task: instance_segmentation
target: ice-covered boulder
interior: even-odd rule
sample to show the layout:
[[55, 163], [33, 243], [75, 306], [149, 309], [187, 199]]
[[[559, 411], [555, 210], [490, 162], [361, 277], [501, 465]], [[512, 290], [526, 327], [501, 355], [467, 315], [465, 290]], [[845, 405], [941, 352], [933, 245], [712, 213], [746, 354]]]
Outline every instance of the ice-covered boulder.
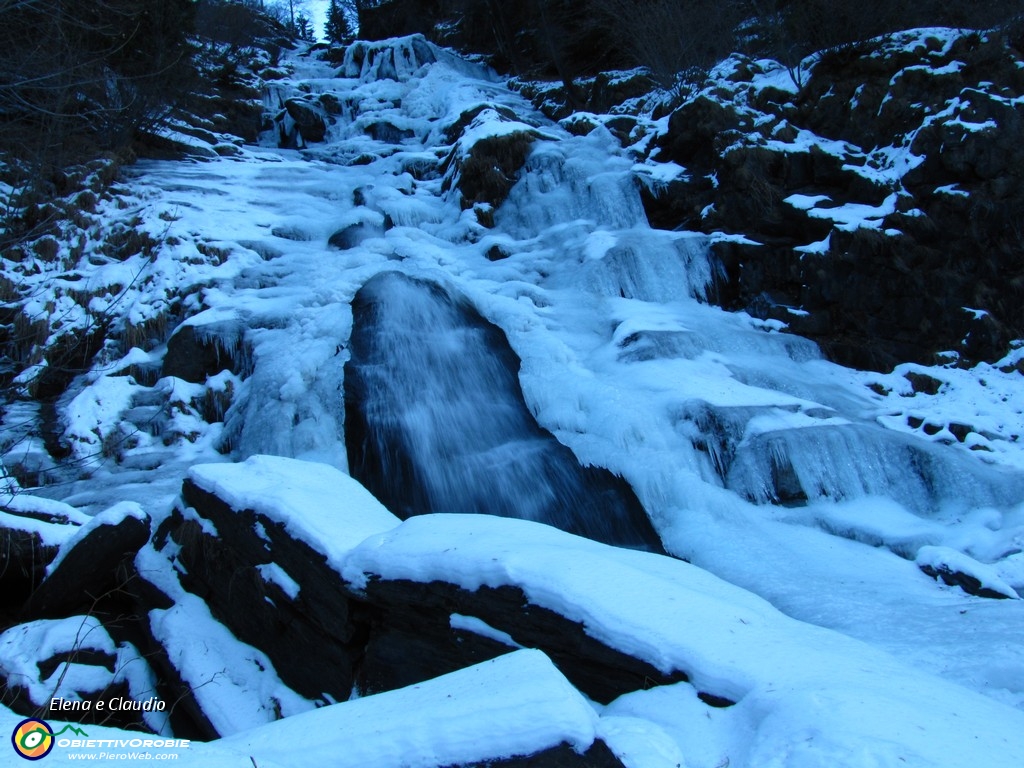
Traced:
[[480, 204], [498, 209], [515, 183], [535, 140], [543, 136], [534, 126], [523, 122], [507, 109], [484, 104], [465, 111], [446, 131], [446, 138], [455, 144], [446, 162], [444, 189], [456, 188], [461, 194], [460, 202], [464, 210]]
[[236, 320], [219, 320], [207, 322], [198, 317], [179, 326], [168, 341], [161, 376], [174, 376], [188, 382], [202, 384], [207, 378], [225, 370], [238, 374], [244, 374], [250, 366], [247, 349], [243, 341], [244, 327]]
[[323, 111], [319, 105], [307, 100], [296, 98], [290, 98], [285, 103], [285, 107], [305, 143], [316, 142], [322, 142], [326, 136], [327, 125]]

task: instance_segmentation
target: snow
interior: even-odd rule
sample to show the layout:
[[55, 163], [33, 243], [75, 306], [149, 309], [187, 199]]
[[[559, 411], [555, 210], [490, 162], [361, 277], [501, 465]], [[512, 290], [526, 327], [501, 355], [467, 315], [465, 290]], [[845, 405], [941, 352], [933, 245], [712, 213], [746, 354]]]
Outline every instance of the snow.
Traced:
[[300, 591], [300, 587], [297, 582], [288, 575], [280, 566], [275, 563], [266, 563], [255, 566], [265, 582], [274, 584], [278, 587], [292, 600], [297, 600]]
[[[261, 766], [264, 758], [284, 764], [294, 764], [294, 746], [301, 743], [303, 763], [344, 767], [417, 768], [487, 762], [501, 758], [532, 754], [565, 743], [581, 753], [594, 741], [598, 715], [539, 650], [522, 650], [410, 687], [331, 706], [221, 741], [222, 745], [252, 755]], [[338, 734], [345, 734], [344, 749], [339, 749]]]
[[178, 588], [174, 597], [175, 603], [170, 609], [149, 611], [149, 625], [154, 638], [166, 649], [167, 655], [216, 731], [225, 736], [313, 709], [314, 704], [295, 693], [281, 682], [270, 659], [262, 652], [240, 641], [212, 617], [205, 603], [199, 598]]
[[524, 647], [518, 643], [506, 632], [495, 629], [479, 618], [453, 613], [450, 618], [450, 626], [456, 630], [464, 630], [506, 645], [510, 647], [520, 648]]
[[254, 456], [238, 464], [214, 464], [194, 465], [187, 476], [196, 486], [217, 496], [238, 511], [251, 510], [283, 526], [291, 536], [326, 554], [330, 566], [338, 568], [346, 551], [374, 533], [396, 526], [400, 521], [389, 512], [364, 488], [349, 476], [327, 465], [274, 456]]
[[879, 229], [882, 225], [882, 219], [896, 210], [897, 195], [893, 193], [886, 197], [884, 201], [876, 206], [857, 203], [848, 203], [838, 206], [822, 207], [818, 203], [832, 201], [825, 195], [809, 196], [798, 194], [788, 196], [784, 201], [794, 207], [805, 211], [813, 218], [831, 220], [836, 228], [845, 231], [852, 231], [862, 227]]
[[[831, 766], [843, 755], [855, 754], [865, 764], [904, 761], [911, 765], [1016, 764], [1024, 753], [1024, 715], [968, 691], [910, 669], [866, 644], [787, 618], [765, 602], [686, 563], [652, 554], [619, 550], [525, 521], [470, 515], [433, 515], [410, 519], [392, 531], [372, 537], [349, 555], [343, 575], [357, 584], [371, 577], [452, 582], [468, 590], [509, 585], [520, 587], [529, 601], [582, 624], [590, 636], [666, 671], [686, 670], [694, 688], [738, 701], [723, 717], [732, 721], [730, 751], [740, 765], [768, 765], [787, 754], [786, 766]], [[667, 704], [690, 695], [691, 687], [679, 685], [662, 688]], [[689, 740], [677, 731], [676, 740], [685, 755]], [[978, 735], [977, 741], [961, 739], [964, 732]]]

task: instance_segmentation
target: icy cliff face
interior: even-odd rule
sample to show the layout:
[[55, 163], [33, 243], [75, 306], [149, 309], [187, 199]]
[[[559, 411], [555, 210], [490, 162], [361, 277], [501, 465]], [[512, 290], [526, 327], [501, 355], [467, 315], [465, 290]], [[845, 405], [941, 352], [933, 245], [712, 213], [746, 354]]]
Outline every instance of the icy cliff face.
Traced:
[[[118, 199], [99, 206], [110, 231], [132, 224], [155, 244], [120, 261], [103, 252], [100, 233], [77, 249], [7, 268], [9, 278], [38, 290], [24, 316], [86, 328], [101, 314], [107, 339], [94, 364], [45, 409], [29, 397], [6, 412], [6, 429], [15, 439], [3, 459], [12, 475], [30, 486], [36, 476], [62, 480], [37, 491], [95, 513], [122, 498], [139, 502], [157, 519], [173, 504], [188, 465], [275, 454], [364, 473], [366, 436], [373, 434], [376, 475], [384, 479], [396, 440], [404, 441], [417, 471], [402, 471], [402, 488], [378, 493], [399, 508], [427, 498], [432, 512], [494, 503], [499, 490], [522, 517], [556, 520], [536, 479], [559, 473], [537, 435], [547, 431], [584, 466], [606, 469], [628, 482], [666, 550], [765, 597], [788, 614], [854, 635], [1014, 705], [1024, 701], [1024, 654], [1002, 640], [1018, 632], [1024, 615], [1017, 600], [982, 605], [926, 576], [915, 564], [970, 575], [1008, 598], [1024, 589], [1024, 456], [1017, 441], [1024, 424], [1015, 396], [1020, 374], [996, 368], [931, 371], [945, 386], [928, 395], [902, 374], [863, 373], [826, 362], [813, 342], [779, 332], [780, 322], [725, 311], [706, 302], [720, 269], [711, 247], [742, 238], [649, 227], [636, 180], [685, 173], [685, 168], [637, 162], [601, 124], [582, 137], [545, 118], [488, 72], [416, 37], [350, 48], [340, 69], [309, 56], [294, 57], [292, 77], [275, 82], [264, 141], [202, 162], [142, 162], [129, 171]], [[620, 538], [613, 506], [559, 501], [571, 530], [634, 546], [647, 535]], [[402, 332], [372, 337], [359, 310], [387, 296], [383, 317]], [[68, 446], [72, 460], [55, 458], [40, 434], [17, 435], [16, 430], [48, 415], [48, 442]], [[440, 295], [458, 295], [475, 321], [461, 327]], [[173, 354], [208, 361], [196, 376], [167, 361]], [[511, 416], [497, 390], [521, 390], [523, 406]], [[501, 331], [511, 351], [486, 342], [485, 321]], [[439, 401], [453, 387], [469, 393], [453, 410]], [[979, 437], [960, 441], [951, 430], [960, 422], [973, 424]], [[910, 430], [907, 419], [934, 416], [935, 431]], [[45, 361], [19, 377], [29, 395]], [[474, 462], [483, 481], [460, 472]], [[346, 397], [366, 407], [346, 412]]]

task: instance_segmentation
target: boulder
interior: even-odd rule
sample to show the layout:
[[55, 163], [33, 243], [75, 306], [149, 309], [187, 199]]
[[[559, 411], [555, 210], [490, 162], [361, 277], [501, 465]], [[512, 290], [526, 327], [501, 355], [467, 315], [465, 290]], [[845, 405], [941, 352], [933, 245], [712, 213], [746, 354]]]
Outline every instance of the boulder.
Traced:
[[479, 204], [485, 204], [497, 209], [505, 199], [517, 179], [535, 140], [542, 136], [534, 127], [523, 122], [507, 107], [481, 104], [463, 112], [458, 119], [445, 130], [445, 140], [454, 145], [442, 168], [444, 175], [443, 190], [457, 188], [461, 194], [461, 205], [464, 210]]
[[225, 370], [242, 375], [247, 372], [248, 365], [247, 352], [243, 342], [241, 329], [236, 322], [216, 322], [200, 324], [186, 323], [178, 327], [168, 341], [167, 352], [164, 358], [161, 376], [173, 376], [191, 383], [204, 384], [207, 378]]
[[369, 238], [382, 237], [385, 232], [385, 223], [381, 217], [381, 221], [371, 220], [360, 221], [349, 225], [333, 233], [328, 240], [328, 245], [339, 250], [346, 250], [357, 246]]
[[93, 517], [62, 544], [56, 558], [48, 567], [46, 576], [24, 606], [22, 614], [27, 618], [54, 618], [77, 612], [92, 612], [108, 606], [115, 612], [125, 598], [121, 591], [134, 577], [133, 558], [150, 536], [149, 518], [135, 502], [121, 502]]
[[[4, 683], [0, 699], [5, 706], [26, 717], [42, 715], [45, 719], [62, 720], [162, 733], [166, 727], [166, 703], [156, 694], [154, 677], [148, 663], [131, 643], [116, 643], [98, 619], [92, 616], [81, 615], [55, 620], [41, 620], [15, 626], [0, 635], [0, 662]], [[121, 706], [121, 700], [136, 702], [146, 708], [137, 710]]]
[[588, 633], [585, 625], [535, 603], [516, 585], [482, 586], [472, 591], [443, 581], [420, 583], [402, 579], [370, 579], [359, 597], [380, 610], [367, 643], [365, 662], [358, 683], [362, 693], [376, 693], [398, 684], [411, 685], [519, 647], [541, 648], [575, 687], [596, 701], [607, 703], [626, 692], [688, 680], [686, 673], [678, 670], [667, 673], [642, 660], [602, 643]]
[[[522, 650], [413, 686], [326, 707], [223, 740], [221, 744], [251, 757], [254, 763], [290, 764], [295, 744], [301, 744], [305, 762], [345, 768], [370, 765], [380, 768], [446, 766], [500, 766], [508, 768], [620, 768], [621, 764], [598, 737], [598, 718], [591, 706], [564, 678], [543, 654], [533, 650]], [[338, 733], [346, 735], [344, 749], [338, 749]]]
[[47, 567], [57, 555], [62, 543], [74, 535], [80, 526], [89, 521], [87, 516], [63, 503], [19, 493], [11, 498], [0, 508], [0, 617], [19, 613], [25, 602], [45, 577]]
[[342, 701], [349, 696], [365, 635], [337, 569], [337, 562], [346, 545], [353, 546], [372, 533], [392, 527], [399, 522], [350, 477], [329, 466], [275, 457], [254, 457], [240, 465], [200, 465], [192, 469], [183, 487], [184, 500], [194, 511], [190, 520], [179, 513], [163, 523], [154, 540], [158, 549], [172, 552], [182, 567], [181, 586], [205, 600], [213, 616], [241, 640], [267, 653], [283, 683], [310, 700], [328, 696]]
[[322, 107], [318, 104], [298, 98], [290, 98], [285, 103], [285, 109], [294, 122], [305, 143], [311, 143], [322, 142], [325, 138], [327, 126]]

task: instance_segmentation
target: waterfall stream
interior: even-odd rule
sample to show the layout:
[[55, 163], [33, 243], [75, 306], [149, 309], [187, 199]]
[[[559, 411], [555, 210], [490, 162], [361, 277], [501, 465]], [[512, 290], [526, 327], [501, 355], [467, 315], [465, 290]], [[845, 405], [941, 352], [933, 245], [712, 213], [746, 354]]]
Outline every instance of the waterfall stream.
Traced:
[[433, 512], [479, 512], [539, 521], [597, 540], [626, 546], [660, 550], [660, 543], [638, 501], [626, 484], [605, 470], [581, 467], [569, 449], [539, 427], [525, 405], [517, 376], [519, 363], [500, 330], [484, 321], [470, 306], [441, 287], [390, 271], [371, 279], [357, 294], [354, 304], [355, 326], [351, 342], [352, 357], [345, 370], [347, 441], [351, 473], [400, 517]]

